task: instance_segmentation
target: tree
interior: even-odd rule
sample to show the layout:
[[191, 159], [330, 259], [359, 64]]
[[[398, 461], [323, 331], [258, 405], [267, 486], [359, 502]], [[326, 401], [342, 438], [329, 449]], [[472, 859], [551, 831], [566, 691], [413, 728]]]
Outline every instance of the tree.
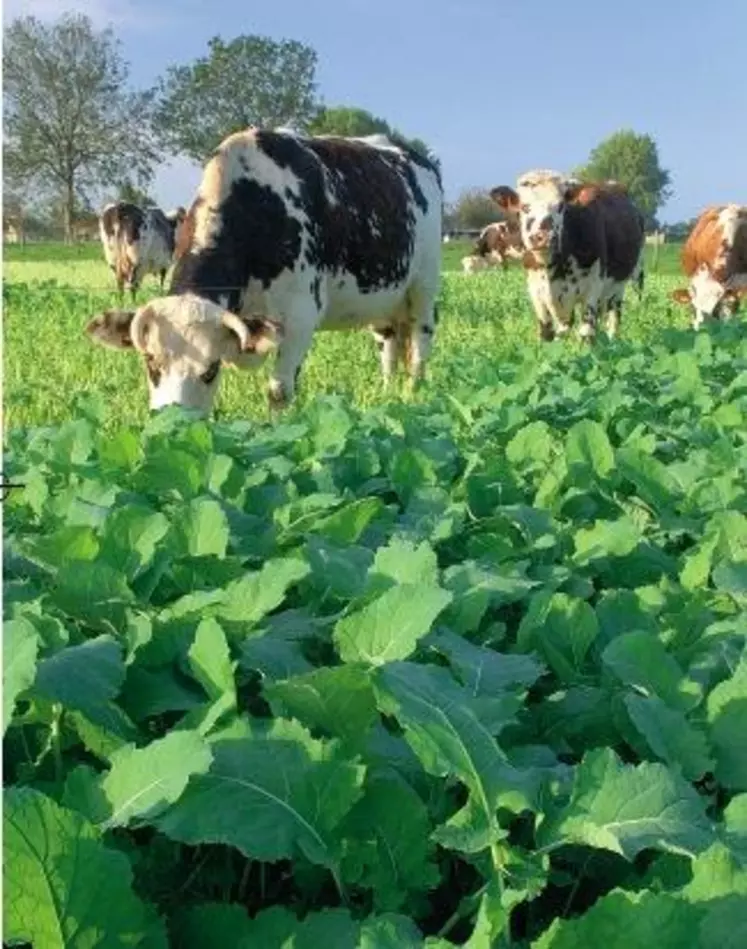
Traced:
[[425, 142], [419, 138], [409, 138], [391, 126], [386, 120], [360, 108], [344, 106], [322, 107], [308, 126], [308, 130], [311, 134], [322, 135], [326, 134], [357, 137], [378, 134], [385, 134], [396, 143], [410, 148], [432, 161], [440, 169], [440, 162]]
[[152, 207], [156, 205], [156, 202], [150, 194], [145, 190], [136, 186], [128, 180], [123, 180], [118, 187], [115, 196], [115, 200], [134, 204], [140, 207]]
[[447, 211], [447, 218], [450, 227], [462, 229], [481, 229], [493, 222], [503, 220], [504, 216], [490, 197], [488, 191], [480, 188], [474, 188], [464, 191]]
[[3, 53], [3, 88], [7, 173], [14, 179], [22, 179], [63, 197], [65, 234], [70, 240], [76, 202], [89, 190], [127, 173], [143, 183], [149, 180], [160, 154], [149, 123], [152, 94], [127, 91], [129, 68], [121, 57], [118, 42], [110, 29], [95, 31], [88, 16], [67, 13], [49, 25], [31, 16], [17, 18], [6, 28]]
[[315, 73], [317, 57], [313, 49], [299, 42], [290, 40], [275, 41], [261, 36], [245, 35], [226, 43], [217, 36], [208, 42], [208, 55], [190, 64], [170, 67], [157, 86], [158, 103], [155, 121], [160, 132], [175, 151], [203, 164], [226, 136], [251, 126], [271, 127], [292, 124], [304, 130], [319, 110], [315, 98]]
[[656, 144], [652, 136], [625, 129], [615, 133], [600, 143], [592, 152], [586, 165], [576, 170], [575, 174], [583, 180], [615, 180], [624, 185], [644, 216], [647, 228], [655, 227], [656, 213], [672, 194], [670, 173], [661, 167]]

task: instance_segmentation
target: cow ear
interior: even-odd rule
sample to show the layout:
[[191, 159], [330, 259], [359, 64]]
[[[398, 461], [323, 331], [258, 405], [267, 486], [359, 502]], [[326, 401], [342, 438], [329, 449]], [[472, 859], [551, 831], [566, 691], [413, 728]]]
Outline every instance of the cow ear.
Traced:
[[577, 179], [569, 179], [565, 184], [563, 194], [564, 200], [569, 203], [575, 202], [579, 197], [585, 186], [584, 183]]
[[691, 298], [690, 291], [685, 288], [677, 288], [670, 293], [671, 299], [678, 303], [687, 305], [691, 303]]
[[238, 345], [240, 354], [252, 354], [263, 355], [277, 346], [284, 336], [283, 327], [279, 322], [266, 317], [241, 317], [227, 311], [223, 314], [222, 321], [223, 325], [232, 335]]
[[132, 322], [135, 315], [135, 311], [108, 310], [94, 316], [85, 327], [86, 334], [95, 342], [108, 348], [121, 349], [132, 349], [134, 345], [131, 333]]
[[490, 190], [489, 196], [501, 209], [510, 214], [518, 214], [519, 210], [519, 198], [517, 193], [511, 188], [507, 186], [499, 186]]

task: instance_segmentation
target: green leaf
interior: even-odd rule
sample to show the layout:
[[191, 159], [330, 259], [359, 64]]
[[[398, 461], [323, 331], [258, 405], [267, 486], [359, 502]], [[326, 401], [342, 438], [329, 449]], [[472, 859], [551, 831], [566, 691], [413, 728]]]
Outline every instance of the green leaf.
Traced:
[[300, 850], [312, 863], [320, 864], [336, 872], [339, 847], [336, 828], [361, 794], [364, 768], [352, 762], [336, 759], [328, 743], [316, 741], [298, 723], [276, 720], [268, 724], [242, 722], [243, 737], [227, 737], [213, 743], [213, 762], [209, 773], [192, 777], [186, 790], [175, 804], [154, 822], [159, 830], [173, 839], [189, 844], [224, 843], [237, 848], [247, 857], [265, 861], [293, 858]]
[[711, 738], [716, 759], [715, 773], [717, 780], [732, 791], [747, 791], [747, 754], [745, 754], [745, 737], [747, 733], [747, 654], [741, 660], [732, 677], [716, 686], [708, 696], [707, 707]]
[[649, 695], [655, 695], [670, 706], [686, 711], [694, 707], [700, 699], [700, 689], [695, 683], [686, 679], [679, 665], [651, 631], [636, 630], [613, 639], [602, 653], [602, 662], [622, 683], [643, 690]]
[[616, 451], [616, 463], [619, 473], [634, 485], [640, 498], [658, 512], [663, 512], [675, 507], [681, 496], [681, 491], [677, 483], [665, 465], [652, 456], [633, 446], [623, 446]]
[[695, 856], [707, 848], [713, 840], [713, 829], [705, 813], [705, 803], [685, 780], [661, 764], [643, 763], [637, 766], [623, 765], [611, 748], [588, 751], [577, 768], [570, 802], [540, 830], [546, 843], [577, 843], [613, 851], [632, 861], [641, 851], [652, 848]]
[[689, 901], [695, 903], [706, 902], [734, 894], [747, 895], [747, 869], [723, 843], [716, 842], [692, 862], [692, 880], [681, 890], [681, 895]]
[[181, 551], [192, 557], [197, 557], [214, 555], [220, 558], [225, 557], [229, 536], [229, 527], [226, 515], [221, 505], [215, 499], [200, 497], [193, 500], [178, 512], [178, 534]]
[[374, 908], [378, 911], [395, 911], [407, 905], [411, 891], [426, 892], [438, 884], [439, 876], [429, 835], [431, 827], [427, 808], [419, 797], [406, 782], [395, 776], [382, 775], [368, 780], [362, 797], [353, 807], [342, 827], [346, 855], [342, 865], [343, 880], [356, 886], [371, 889]]
[[599, 631], [598, 619], [591, 606], [586, 602], [563, 593], [550, 594], [544, 591], [532, 598], [529, 608], [519, 627], [516, 643], [522, 652], [537, 651], [563, 682], [573, 682], [578, 680], [587, 654]]
[[192, 775], [206, 773], [212, 761], [211, 750], [197, 732], [176, 730], [142, 748], [127, 746], [113, 753], [110, 760], [111, 768], [99, 784], [110, 806], [105, 823], [106, 828], [127, 826], [133, 819], [150, 820], [179, 798]]
[[640, 893], [627, 893], [620, 890], [614, 890], [598, 900], [583, 916], [570, 919], [557, 918], [543, 935], [531, 944], [532, 949], [584, 949], [601, 946], [607, 949], [636, 949], [640, 947], [655, 946], [659, 949], [682, 949], [694, 946], [692, 939], [702, 919], [702, 911], [668, 894]]
[[169, 531], [169, 521], [163, 514], [135, 504], [113, 510], [106, 518], [101, 537], [101, 558], [111, 568], [129, 579], [133, 578], [151, 563], [159, 543]]
[[65, 648], [39, 663], [34, 690], [50, 701], [60, 703], [65, 710], [77, 710], [94, 723], [118, 733], [120, 725], [120, 719], [110, 702], [118, 693], [124, 681], [125, 671], [121, 648], [110, 636], [99, 636], [80, 645]]
[[724, 811], [724, 822], [727, 832], [726, 837], [732, 850], [739, 858], [743, 866], [747, 866], [747, 792], [734, 796]]
[[33, 684], [36, 674], [36, 664], [39, 642], [37, 633], [33, 624], [23, 617], [4, 622], [3, 627], [3, 736], [10, 725], [17, 697]]
[[209, 618], [202, 621], [197, 628], [194, 641], [188, 652], [188, 660], [190, 668], [195, 678], [204, 689], [212, 703], [207, 715], [201, 724], [200, 730], [204, 735], [225, 714], [236, 710], [237, 706], [236, 687], [234, 677], [235, 664], [231, 660], [228, 646], [225, 635], [221, 627], [215, 620]]
[[356, 945], [355, 949], [422, 949], [423, 944], [422, 935], [416, 926], [410, 919], [400, 915], [386, 914], [378, 917], [369, 917], [363, 920], [360, 933], [360, 940]]
[[4, 876], [4, 939], [29, 942], [43, 949], [122, 949], [126, 946], [144, 945], [146, 931], [165, 940], [162, 925], [155, 926], [153, 914], [133, 893], [131, 868], [125, 856], [104, 846], [96, 829], [79, 814], [62, 807], [46, 796], [31, 788], [12, 788], [5, 791], [3, 812]]
[[344, 506], [325, 518], [316, 522], [314, 530], [326, 537], [340, 544], [355, 544], [369, 525], [382, 511], [384, 507], [380, 499], [373, 497], [369, 497], [356, 500]]
[[225, 596], [218, 610], [219, 617], [229, 621], [250, 624], [255, 624], [282, 603], [290, 587], [308, 575], [310, 568], [305, 562], [294, 558], [280, 558], [267, 561], [260, 571], [252, 572], [229, 584], [225, 589]]
[[471, 709], [467, 694], [443, 668], [398, 661], [377, 671], [375, 686], [381, 710], [396, 717], [405, 730], [405, 737], [429, 774], [442, 778], [448, 776], [457, 778], [469, 789], [470, 795], [466, 805], [448, 824], [439, 830], [439, 840], [446, 846], [456, 846], [467, 852], [478, 852], [503, 837], [495, 814], [499, 804], [520, 810], [529, 804], [521, 775], [511, 766], [505, 754]]
[[407, 583], [391, 587], [361, 610], [347, 615], [338, 621], [333, 632], [333, 639], [343, 662], [364, 662], [374, 666], [406, 658], [413, 652], [419, 639], [425, 636], [440, 613], [452, 601], [452, 594], [438, 587], [411, 584]]
[[446, 657], [464, 685], [473, 695], [488, 694], [496, 695], [510, 688], [527, 687], [534, 684], [546, 670], [532, 655], [510, 654], [501, 653], [489, 648], [474, 645], [464, 638], [444, 629], [439, 629], [428, 636], [427, 644]]
[[553, 451], [551, 429], [545, 421], [534, 421], [520, 429], [506, 445], [506, 456], [511, 463], [520, 468], [538, 465], [544, 467], [549, 464]]
[[713, 761], [709, 756], [708, 744], [705, 735], [691, 725], [680, 710], [671, 709], [656, 696], [644, 696], [632, 694], [625, 697], [625, 705], [632, 722], [645, 740], [652, 753], [674, 769], [680, 769], [684, 777], [691, 782], [699, 780], [713, 768]]
[[[432, 547], [426, 540], [418, 545], [407, 540], [393, 538], [387, 546], [381, 547], [377, 550], [370, 573], [372, 579], [378, 582], [382, 580], [400, 584], [438, 586], [438, 560]], [[388, 585], [385, 581], [384, 586]]]
[[103, 562], [98, 561], [92, 562], [79, 561], [62, 567], [57, 576], [56, 586], [52, 592], [52, 600], [69, 616], [78, 621], [86, 621], [104, 633], [121, 629], [126, 623], [126, 607], [132, 604], [135, 598], [127, 583], [125, 575]]
[[573, 426], [568, 433], [565, 446], [565, 455], [570, 475], [577, 486], [586, 488], [596, 479], [604, 479], [613, 471], [615, 458], [613, 450], [605, 430], [598, 422], [588, 419], [584, 419]]
[[329, 734], [343, 738], [349, 745], [365, 740], [366, 734], [378, 716], [372, 684], [366, 669], [353, 665], [317, 668], [307, 674], [264, 685], [263, 693], [278, 715], [284, 710], [310, 728], [321, 728]]
[[628, 555], [637, 547], [642, 535], [639, 527], [629, 517], [625, 516], [615, 521], [598, 520], [590, 529], [583, 528], [575, 533], [574, 538], [575, 551], [574, 558], [578, 564], [587, 564], [596, 559], [606, 557], [622, 557]]

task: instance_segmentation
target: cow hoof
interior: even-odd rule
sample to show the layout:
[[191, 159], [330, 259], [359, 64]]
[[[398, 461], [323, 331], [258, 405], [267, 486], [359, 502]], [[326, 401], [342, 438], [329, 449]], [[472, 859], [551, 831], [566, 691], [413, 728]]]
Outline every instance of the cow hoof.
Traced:
[[568, 334], [571, 328], [569, 324], [559, 323], [556, 329], [556, 334], [559, 336], [564, 336]]
[[585, 323], [580, 326], [578, 331], [579, 339], [590, 344], [594, 341], [595, 335], [595, 329], [589, 323]]
[[285, 388], [282, 383], [275, 380], [271, 380], [268, 391], [268, 403], [271, 411], [279, 411], [287, 406], [289, 402], [288, 396]]
[[539, 324], [538, 331], [540, 341], [553, 341], [555, 337], [555, 332], [552, 326], [547, 324]]

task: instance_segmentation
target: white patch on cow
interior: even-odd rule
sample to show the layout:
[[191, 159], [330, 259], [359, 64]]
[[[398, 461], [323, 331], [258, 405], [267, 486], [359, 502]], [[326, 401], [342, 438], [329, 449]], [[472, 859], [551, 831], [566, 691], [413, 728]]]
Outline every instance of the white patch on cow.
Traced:
[[563, 206], [565, 192], [570, 180], [558, 172], [547, 170], [535, 170], [522, 175], [518, 180], [516, 189], [520, 206], [519, 214], [522, 239], [525, 246], [536, 251], [545, 250], [553, 236], [558, 240], [562, 240]]
[[690, 294], [695, 312], [692, 325], [696, 328], [702, 325], [704, 321], [712, 317], [724, 293], [725, 288], [712, 274], [707, 267], [701, 266], [692, 279], [690, 285]]

